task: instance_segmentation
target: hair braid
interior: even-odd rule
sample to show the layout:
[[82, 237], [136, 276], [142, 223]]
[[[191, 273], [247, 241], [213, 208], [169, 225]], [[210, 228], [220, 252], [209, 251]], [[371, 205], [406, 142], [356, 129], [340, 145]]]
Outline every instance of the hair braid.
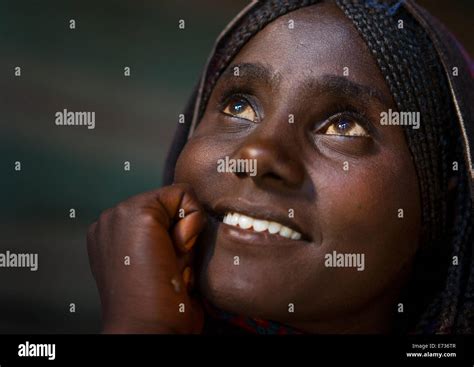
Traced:
[[[422, 213], [427, 246], [421, 248], [418, 255], [418, 273], [414, 276], [413, 289], [420, 286], [431, 289], [427, 292], [437, 296], [427, 308], [418, 324], [417, 331], [439, 332], [466, 331], [466, 320], [460, 307], [466, 290], [465, 279], [471, 266], [470, 290], [472, 294], [472, 262], [466, 254], [473, 242], [469, 239], [472, 223], [470, 213], [472, 204], [467, 189], [465, 170], [460, 153], [448, 150], [448, 147], [460, 147], [459, 134], [453, 134], [454, 127], [452, 116], [455, 116], [452, 103], [449, 98], [447, 82], [440, 62], [427, 36], [406, 11], [400, 9], [396, 17], [390, 16], [383, 10], [372, 8], [366, 3], [348, 0], [338, 0], [337, 3], [346, 14], [354, 23], [374, 55], [387, 82], [400, 111], [420, 112], [422, 119], [419, 132], [406, 127], [405, 132], [409, 146], [412, 152], [419, 179], [423, 209]], [[456, 207], [456, 214], [452, 223], [452, 231], [448, 234], [448, 182], [453, 174], [448, 168], [453, 159], [459, 161], [459, 170]], [[451, 265], [446, 255], [448, 250], [459, 259], [459, 265]], [[428, 278], [430, 271], [438, 275], [436, 280]], [[411, 299], [411, 305], [423, 308], [421, 304]], [[397, 24], [399, 20], [403, 20], [403, 29], [398, 29]], [[447, 276], [444, 284], [440, 275], [446, 271]], [[418, 314], [420, 310], [409, 312], [411, 317]], [[451, 249], [448, 248], [447, 243], [451, 243]]]

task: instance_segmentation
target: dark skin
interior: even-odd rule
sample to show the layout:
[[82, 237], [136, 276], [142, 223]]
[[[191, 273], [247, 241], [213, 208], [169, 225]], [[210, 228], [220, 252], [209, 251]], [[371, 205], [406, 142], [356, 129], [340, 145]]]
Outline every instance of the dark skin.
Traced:
[[[409, 277], [420, 236], [420, 197], [415, 169], [401, 127], [380, 125], [380, 113], [396, 107], [382, 76], [366, 45], [352, 24], [333, 3], [322, 3], [290, 13], [271, 23], [250, 40], [236, 56], [213, 90], [203, 118], [182, 152], [177, 163], [175, 181], [186, 185], [175, 185], [135, 197], [103, 214], [90, 232], [89, 247], [93, 271], [97, 280], [102, 300], [105, 332], [199, 332], [202, 327], [202, 309], [188, 292], [193, 284], [192, 277], [181, 275], [187, 266], [191, 267], [201, 294], [215, 306], [238, 314], [274, 320], [308, 332], [321, 333], [381, 333], [389, 331], [400, 292]], [[228, 225], [211, 217], [236, 212], [281, 223], [300, 232], [303, 238], [297, 240]], [[334, 252], [365, 254], [365, 270], [360, 272], [352, 268], [329, 268], [324, 265], [324, 255]], [[218, 173], [216, 161], [227, 156], [236, 159], [257, 159], [258, 174]], [[141, 265], [130, 268], [106, 266], [105, 257], [97, 254], [96, 247], [107, 248], [109, 260], [117, 255], [119, 264], [131, 246]], [[195, 267], [190, 255], [194, 250], [179, 251], [184, 240], [194, 243], [198, 234], [199, 261]], [[184, 219], [175, 216], [184, 194], [189, 206]], [[180, 294], [169, 283], [174, 278], [186, 285]], [[111, 294], [112, 281], [120, 277], [120, 289]], [[185, 313], [176, 312], [180, 300], [188, 305]], [[235, 65], [241, 70], [238, 77], [233, 75]], [[294, 20], [294, 29], [288, 29], [288, 20]], [[398, 218], [398, 209], [403, 209], [404, 219]], [[149, 214], [144, 221], [139, 220], [145, 210]], [[234, 265], [235, 256], [239, 256], [239, 266]], [[294, 312], [289, 312], [289, 303], [294, 304]], [[108, 229], [99, 234], [98, 227]], [[291, 208], [295, 217], [288, 216]]]

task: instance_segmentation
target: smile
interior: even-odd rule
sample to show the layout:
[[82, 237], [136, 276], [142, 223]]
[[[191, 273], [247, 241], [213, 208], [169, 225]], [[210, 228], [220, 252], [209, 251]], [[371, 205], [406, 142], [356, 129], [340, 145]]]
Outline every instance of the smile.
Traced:
[[225, 214], [223, 219], [223, 223], [232, 226], [256, 232], [268, 232], [268, 233], [281, 236], [285, 238], [296, 240], [301, 240], [302, 234], [288, 227], [276, 222], [272, 221], [259, 219], [244, 215], [239, 213], [233, 212], [229, 212]]

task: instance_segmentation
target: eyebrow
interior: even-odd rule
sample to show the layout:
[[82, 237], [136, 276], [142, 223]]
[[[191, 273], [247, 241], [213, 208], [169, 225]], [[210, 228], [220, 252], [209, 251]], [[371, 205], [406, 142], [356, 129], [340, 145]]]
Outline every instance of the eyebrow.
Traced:
[[[281, 73], [275, 72], [271, 66], [260, 63], [240, 63], [229, 66], [223, 73], [222, 77], [226, 79], [231, 78], [241, 78], [245, 80], [256, 80], [262, 81], [272, 88], [276, 88], [279, 84], [281, 79]], [[237, 67], [240, 75], [239, 76], [235, 76], [234, 72]]]
[[323, 90], [332, 94], [342, 94], [349, 97], [356, 98], [362, 97], [367, 99], [377, 99], [381, 104], [390, 106], [392, 104], [390, 99], [385, 96], [378, 88], [358, 83], [350, 80], [346, 77], [330, 74], [326, 74], [318, 78], [310, 78], [305, 80], [304, 83], [303, 88], [309, 92], [316, 90]]
[[[302, 88], [306, 93], [313, 93], [316, 91], [338, 95], [342, 94], [348, 97], [370, 99], [377, 99], [381, 104], [390, 106], [392, 103], [391, 99], [389, 98], [376, 87], [361, 84], [350, 80], [346, 77], [332, 74], [326, 74], [317, 78], [309, 76], [303, 83]], [[279, 72], [275, 72], [270, 65], [259, 63], [241, 63], [234, 64], [229, 67], [223, 72], [222, 77], [226, 79], [231, 78], [242, 78], [243, 81], [258, 80], [265, 83], [273, 89], [277, 88], [280, 83], [282, 76]], [[235, 77], [234, 73], [236, 67], [239, 71], [239, 76]]]

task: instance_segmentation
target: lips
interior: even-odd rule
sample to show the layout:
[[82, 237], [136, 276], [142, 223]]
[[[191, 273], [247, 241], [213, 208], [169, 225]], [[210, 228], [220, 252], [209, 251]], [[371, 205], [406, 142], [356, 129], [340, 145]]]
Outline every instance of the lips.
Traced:
[[264, 232], [266, 231], [271, 234], [275, 234], [283, 237], [288, 238], [295, 240], [300, 240], [303, 235], [299, 232], [294, 230], [277, 222], [254, 218], [240, 213], [233, 212], [229, 212], [224, 216], [223, 223], [233, 226], [242, 228], [243, 229], [252, 230], [256, 232]]
[[240, 197], [236, 199], [221, 199], [213, 206], [209, 210], [213, 217], [230, 229], [233, 228], [238, 232], [231, 233], [240, 233], [246, 237], [259, 238], [267, 240], [284, 240], [292, 242], [301, 241], [310, 241], [310, 238], [301, 229], [295, 218], [290, 218], [288, 209], [279, 208], [272, 205], [252, 204]]

